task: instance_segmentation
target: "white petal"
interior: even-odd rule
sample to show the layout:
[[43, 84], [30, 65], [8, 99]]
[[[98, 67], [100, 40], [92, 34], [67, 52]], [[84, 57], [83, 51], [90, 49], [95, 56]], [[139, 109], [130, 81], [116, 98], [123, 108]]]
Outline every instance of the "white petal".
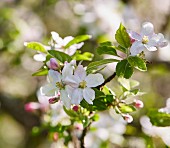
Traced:
[[73, 75], [70, 75], [68, 76], [65, 78], [64, 77], [64, 81], [63, 79], [64, 83], [73, 87], [78, 87], [80, 82], [82, 82]]
[[83, 98], [83, 90], [79, 88], [76, 88], [73, 92], [71, 98], [71, 103], [77, 105], [79, 105]]
[[58, 88], [56, 87], [50, 83], [51, 84], [48, 84], [40, 88], [40, 90], [42, 95], [51, 96], [55, 96], [58, 91]]
[[136, 32], [129, 30], [127, 31], [130, 37], [131, 38], [139, 41], [143, 39], [142, 38], [141, 35]]
[[74, 54], [76, 51], [78, 49], [73, 46], [70, 46], [69, 48], [65, 50], [65, 53], [71, 56], [74, 55]]
[[144, 35], [147, 36], [152, 35], [154, 32], [154, 28], [153, 24], [149, 22], [146, 22], [142, 24], [141, 35], [144, 36]]
[[90, 104], [93, 104], [93, 102], [92, 102], [95, 98], [95, 91], [93, 89], [86, 87], [87, 88], [83, 89], [83, 96], [86, 101]]
[[71, 106], [71, 101], [69, 97], [67, 92], [65, 91], [67, 90], [61, 90], [60, 93], [60, 98], [63, 103], [65, 107], [70, 108]]
[[80, 79], [80, 81], [83, 81], [84, 80], [86, 76], [86, 72], [82, 65], [78, 65], [74, 73], [74, 75], [78, 78], [76, 79]]
[[34, 57], [34, 60], [42, 62], [46, 60], [46, 55], [42, 53], [34, 55], [33, 59]]
[[65, 88], [66, 92], [67, 92], [69, 97], [71, 98], [72, 94], [73, 94], [74, 88], [68, 85], [66, 85]]
[[157, 49], [157, 48], [151, 45], [149, 45], [145, 44], [144, 46], [150, 51], [156, 51]]
[[87, 87], [95, 87], [103, 83], [104, 81], [104, 79], [102, 75], [98, 73], [96, 74], [89, 74], [85, 79]]
[[60, 82], [61, 82], [61, 75], [58, 71], [50, 70], [49, 70], [48, 74], [48, 78], [49, 82], [53, 83]]
[[132, 45], [130, 49], [130, 52], [132, 56], [134, 56], [142, 52], [145, 48], [143, 44], [139, 41], [135, 41]]
[[59, 38], [59, 34], [53, 31], [54, 32], [51, 32], [52, 37], [55, 42], [60, 45], [62, 45], [63, 44], [63, 40], [60, 36]]
[[67, 45], [67, 43], [68, 43], [75, 38], [71, 37], [73, 36], [68, 36], [64, 38], [63, 41], [63, 46]]
[[68, 75], [72, 75], [73, 73], [73, 69], [74, 69], [71, 63], [67, 63], [67, 65], [66, 63], [62, 71], [62, 76], [64, 80]]

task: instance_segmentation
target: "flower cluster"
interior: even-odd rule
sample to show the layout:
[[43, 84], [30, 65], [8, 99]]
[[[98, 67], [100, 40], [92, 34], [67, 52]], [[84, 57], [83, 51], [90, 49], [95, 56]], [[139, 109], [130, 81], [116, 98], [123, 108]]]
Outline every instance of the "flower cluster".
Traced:
[[[92, 102], [95, 98], [95, 92], [92, 88], [97, 86], [103, 83], [104, 81], [104, 79], [102, 75], [98, 73], [94, 74], [91, 74], [87, 75], [85, 70], [83, 66], [81, 65], [76, 66], [76, 60], [75, 62], [74, 60], [69, 63], [65, 62], [64, 66], [61, 72], [53, 70], [54, 68], [55, 70], [55, 65], [59, 65], [53, 61], [54, 62], [50, 62], [50, 67], [53, 68], [49, 70], [48, 75], [48, 84], [42, 87], [41, 86], [41, 91], [42, 95], [53, 97], [60, 97], [60, 99], [67, 108], [71, 108], [71, 104], [79, 105], [83, 98], [90, 104], [93, 104], [93, 102]], [[53, 59], [49, 60], [52, 61]]]

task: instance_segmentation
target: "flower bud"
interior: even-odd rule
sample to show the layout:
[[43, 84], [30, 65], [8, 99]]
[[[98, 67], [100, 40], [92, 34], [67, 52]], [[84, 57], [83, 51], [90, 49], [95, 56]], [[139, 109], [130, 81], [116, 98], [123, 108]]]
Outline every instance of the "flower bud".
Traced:
[[59, 67], [58, 63], [55, 58], [51, 58], [49, 62], [47, 62], [47, 66], [51, 69], [55, 70]]
[[125, 121], [128, 121], [126, 122], [131, 123], [133, 121], [133, 117], [131, 115], [127, 114], [122, 114], [123, 117]]
[[57, 141], [59, 137], [58, 138], [58, 133], [56, 131], [53, 135], [53, 140], [56, 141]]
[[143, 102], [140, 100], [134, 100], [134, 106], [137, 108], [143, 108], [144, 106]]
[[75, 105], [72, 109], [76, 112], [78, 111], [79, 107], [80, 106]]
[[40, 108], [40, 104], [35, 102], [30, 102], [26, 104], [25, 105], [24, 107], [27, 112], [32, 112]]
[[54, 97], [55, 98], [50, 98], [49, 100], [49, 104], [53, 104], [57, 102], [58, 102], [58, 98]]

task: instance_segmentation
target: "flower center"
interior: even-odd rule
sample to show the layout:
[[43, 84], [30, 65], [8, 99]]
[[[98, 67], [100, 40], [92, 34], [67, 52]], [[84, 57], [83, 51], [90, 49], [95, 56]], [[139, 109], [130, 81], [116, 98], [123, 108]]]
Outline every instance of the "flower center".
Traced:
[[86, 86], [86, 81], [83, 81], [79, 83], [79, 87], [81, 88], [85, 88]]
[[64, 89], [64, 84], [61, 82], [56, 82], [56, 87], [58, 87], [60, 89]]
[[142, 40], [143, 45], [144, 44], [146, 44], [150, 41], [149, 40], [148, 36], [144, 36]]

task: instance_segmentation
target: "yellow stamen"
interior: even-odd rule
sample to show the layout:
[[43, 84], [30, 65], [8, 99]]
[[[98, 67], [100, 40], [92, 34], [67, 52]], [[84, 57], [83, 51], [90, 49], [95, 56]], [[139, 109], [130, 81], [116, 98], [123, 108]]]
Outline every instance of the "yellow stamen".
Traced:
[[79, 87], [81, 88], [85, 88], [86, 86], [86, 81], [83, 81], [79, 83]]
[[143, 45], [144, 44], [146, 44], [150, 41], [149, 40], [148, 36], [144, 36], [142, 40]]

